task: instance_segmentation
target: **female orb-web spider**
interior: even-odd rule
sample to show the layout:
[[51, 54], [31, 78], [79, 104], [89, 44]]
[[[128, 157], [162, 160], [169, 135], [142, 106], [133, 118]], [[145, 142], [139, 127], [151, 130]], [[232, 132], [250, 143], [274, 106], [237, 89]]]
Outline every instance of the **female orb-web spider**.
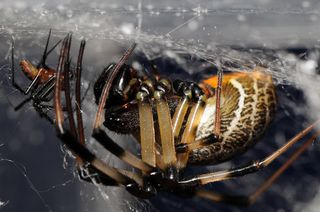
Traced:
[[[226, 202], [245, 205], [253, 203], [302, 152], [318, 137], [319, 131], [315, 134], [292, 154], [288, 160], [268, 179], [254, 192], [248, 196], [223, 195], [197, 188], [202, 185], [229, 179], [255, 172], [267, 166], [311, 131], [320, 122], [318, 120], [303, 130], [272, 154], [262, 159], [232, 169], [203, 174], [187, 178], [183, 174], [188, 165], [211, 164], [216, 164], [230, 159], [236, 155], [242, 153], [252, 146], [269, 124], [276, 109], [276, 97], [274, 85], [271, 76], [265, 72], [264, 68], [258, 66], [250, 72], [223, 74], [222, 70], [218, 70], [217, 76], [208, 79], [199, 84], [179, 80], [171, 81], [154, 74], [139, 73], [125, 62], [132, 53], [136, 44], [130, 47], [116, 64], [111, 64], [103, 71], [94, 85], [94, 94], [98, 107], [94, 122], [92, 137], [113, 154], [140, 171], [136, 172], [114, 168], [97, 158], [85, 145], [85, 138], [81, 111], [80, 90], [80, 82], [85, 41], [81, 42], [76, 66], [75, 107], [77, 122], [74, 118], [70, 90], [70, 58], [71, 34], [68, 34], [62, 42], [57, 70], [55, 74], [54, 101], [55, 122], [58, 136], [61, 140], [77, 157], [77, 165], [81, 179], [91, 182], [106, 185], [116, 185], [125, 187], [133, 195], [143, 198], [149, 198], [161, 191], [170, 192], [185, 196], [195, 196], [218, 202]], [[114, 132], [124, 134], [132, 134], [140, 144], [141, 150], [141, 158], [122, 148], [102, 129], [102, 125]], [[65, 102], [66, 114], [64, 114], [62, 102]], [[68, 127], [64, 126], [66, 117], [68, 121]], [[61, 92], [66, 93], [63, 99]]]

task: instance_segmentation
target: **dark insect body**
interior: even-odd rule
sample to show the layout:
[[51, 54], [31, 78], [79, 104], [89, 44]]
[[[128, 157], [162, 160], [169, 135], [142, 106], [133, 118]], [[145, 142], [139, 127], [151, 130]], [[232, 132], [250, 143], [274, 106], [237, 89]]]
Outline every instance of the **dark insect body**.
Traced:
[[[59, 139], [77, 156], [77, 165], [81, 179], [89, 182], [100, 183], [104, 185], [116, 185], [125, 187], [133, 195], [143, 198], [149, 198], [162, 191], [175, 193], [179, 195], [200, 197], [218, 202], [228, 202], [234, 204], [250, 204], [273, 183], [282, 172], [289, 167], [296, 158], [312, 144], [319, 134], [315, 134], [292, 154], [287, 162], [278, 170], [254, 192], [248, 196], [237, 196], [217, 194], [199, 187], [206, 184], [246, 175], [257, 171], [267, 166], [310, 132], [320, 122], [318, 120], [299, 133], [276, 151], [265, 158], [232, 169], [213, 172], [189, 177], [184, 175], [184, 170], [191, 165], [215, 164], [228, 160], [250, 148], [265, 131], [271, 121], [276, 109], [276, 97], [274, 85], [271, 76], [265, 72], [265, 68], [258, 66], [250, 72], [232, 73], [223, 76], [223, 70], [218, 70], [217, 76], [208, 79], [198, 84], [193, 82], [178, 80], [172, 82], [168, 79], [161, 77], [156, 73], [140, 73], [124, 63], [132, 53], [136, 45], [135, 43], [125, 52], [118, 63], [109, 65], [101, 74], [94, 85], [94, 93], [98, 106], [93, 128], [92, 137], [106, 149], [119, 158], [139, 171], [135, 172], [119, 169], [108, 165], [97, 157], [86, 147], [81, 110], [80, 91], [80, 84], [85, 41], [81, 41], [76, 70], [75, 100], [76, 122], [74, 118], [70, 87], [70, 58], [71, 34], [67, 34], [62, 43], [57, 70], [55, 74], [54, 99], [55, 124]], [[110, 130], [118, 133], [134, 135], [140, 144], [141, 150], [141, 158], [118, 145], [103, 129], [103, 125]], [[61, 92], [65, 92], [66, 115], [63, 110]], [[65, 118], [68, 118], [68, 125], [65, 124]]]

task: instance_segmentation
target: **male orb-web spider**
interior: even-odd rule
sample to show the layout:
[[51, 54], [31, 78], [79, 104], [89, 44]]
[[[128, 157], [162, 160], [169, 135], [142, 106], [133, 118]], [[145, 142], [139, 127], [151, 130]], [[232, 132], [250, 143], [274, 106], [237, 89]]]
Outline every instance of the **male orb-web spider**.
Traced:
[[[276, 151], [265, 158], [231, 169], [208, 173], [190, 177], [184, 176], [184, 170], [192, 165], [217, 164], [228, 160], [250, 148], [265, 131], [271, 121], [276, 109], [276, 97], [275, 88], [271, 76], [265, 72], [265, 68], [257, 65], [251, 72], [231, 73], [223, 75], [223, 70], [218, 70], [217, 76], [205, 80], [199, 84], [180, 80], [171, 81], [156, 74], [139, 73], [125, 62], [132, 53], [136, 44], [130, 47], [116, 64], [111, 64], [105, 68], [94, 85], [94, 94], [98, 107], [94, 122], [92, 137], [106, 149], [125, 162], [139, 171], [134, 172], [120, 169], [110, 166], [98, 158], [86, 147], [81, 110], [80, 89], [80, 83], [85, 42], [81, 42], [76, 68], [75, 99], [75, 109], [72, 105], [70, 83], [70, 58], [71, 34], [69, 33], [62, 42], [58, 64], [54, 77], [54, 108], [55, 116], [54, 121], [59, 139], [77, 156], [77, 165], [81, 179], [91, 182], [98, 183], [108, 186], [112, 185], [123, 186], [133, 195], [143, 198], [149, 198], [160, 192], [171, 192], [179, 195], [200, 197], [217, 202], [225, 202], [244, 205], [253, 203], [300, 154], [316, 139], [319, 133], [314, 135], [293, 153], [285, 163], [250, 196], [221, 195], [198, 187], [210, 183], [226, 180], [255, 172], [267, 166], [311, 131], [319, 123], [319, 119], [300, 132]], [[103, 129], [103, 125], [110, 130], [122, 134], [132, 134], [140, 144], [141, 150], [141, 158], [118, 145]], [[76, 122], [73, 116], [75, 110]], [[35, 82], [36, 77], [30, 78]]]
[[38, 111], [41, 116], [46, 114], [42, 113], [43, 109], [47, 107], [47, 105], [44, 105], [43, 102], [48, 102], [52, 99], [51, 95], [54, 88], [56, 71], [46, 65], [47, 56], [56, 48], [61, 41], [60, 39], [49, 51], [48, 47], [51, 35], [51, 29], [50, 29], [43, 54], [41, 59], [37, 66], [34, 66], [30, 61], [26, 60], [21, 60], [19, 64], [22, 71], [25, 75], [31, 82], [26, 89], [22, 88], [15, 80], [14, 54], [14, 40], [12, 40], [11, 61], [11, 74], [12, 72], [11, 81], [12, 85], [19, 91], [25, 95], [29, 95], [30, 96], [15, 107], [15, 110], [19, 110], [23, 105], [32, 100], [34, 108]]

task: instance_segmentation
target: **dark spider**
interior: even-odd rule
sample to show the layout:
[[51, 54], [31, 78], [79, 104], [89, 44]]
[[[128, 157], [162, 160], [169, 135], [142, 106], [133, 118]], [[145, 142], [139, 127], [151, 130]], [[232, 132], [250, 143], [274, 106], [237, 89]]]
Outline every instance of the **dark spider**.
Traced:
[[[15, 81], [14, 53], [14, 41], [12, 38], [11, 63], [11, 73], [12, 71], [11, 83], [15, 88], [23, 94], [30, 95], [13, 109], [18, 110], [24, 106], [27, 103], [32, 100], [33, 106], [42, 118], [43, 116], [53, 124], [52, 118], [48, 116], [47, 111], [52, 109], [54, 107], [49, 104], [44, 104], [50, 102], [53, 98], [53, 92], [56, 81], [56, 70], [46, 65], [47, 58], [52, 51], [60, 44], [62, 40], [60, 40], [57, 42], [48, 50], [51, 34], [51, 30], [50, 28], [43, 54], [39, 63], [35, 66], [28, 60], [24, 59], [19, 62], [22, 71], [25, 75], [31, 82], [25, 90]], [[69, 72], [68, 76], [63, 76], [67, 82], [69, 78], [73, 78], [74, 73]], [[65, 64], [69, 67], [71, 62], [69, 59]], [[66, 101], [71, 103], [71, 98], [67, 98]], [[90, 86], [85, 92], [83, 99], [85, 97], [88, 90]], [[80, 80], [75, 83], [80, 83]]]
[[48, 102], [52, 100], [52, 92], [54, 88], [56, 71], [46, 65], [46, 60], [48, 56], [58, 45], [61, 41], [60, 39], [48, 52], [48, 47], [51, 35], [51, 28], [50, 30], [47, 39], [44, 51], [41, 60], [35, 67], [31, 62], [27, 60], [20, 60], [20, 66], [22, 71], [25, 75], [31, 81], [27, 88], [23, 89], [21, 86], [16, 83], [15, 78], [14, 55], [14, 40], [12, 40], [11, 62], [12, 62], [11, 69], [12, 73], [11, 82], [14, 87], [23, 94], [29, 96], [18, 105], [15, 108], [15, 110], [19, 110], [23, 105], [32, 100], [34, 108], [38, 111], [41, 116], [46, 116], [44, 109], [48, 108], [48, 105], [44, 105], [43, 102]]

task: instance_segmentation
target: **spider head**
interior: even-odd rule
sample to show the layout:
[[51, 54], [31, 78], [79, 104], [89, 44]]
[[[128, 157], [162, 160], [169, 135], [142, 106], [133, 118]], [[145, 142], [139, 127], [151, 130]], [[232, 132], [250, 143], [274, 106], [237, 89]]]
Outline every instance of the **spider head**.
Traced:
[[135, 91], [139, 84], [137, 77], [137, 72], [131, 66], [124, 64], [120, 69], [116, 77], [112, 82], [108, 82], [108, 78], [116, 64], [112, 63], [104, 69], [97, 80], [94, 85], [94, 89], [95, 101], [98, 105], [104, 87], [106, 83], [111, 83], [110, 87], [111, 86], [108, 98], [105, 107], [120, 106], [129, 102], [135, 98]]
[[110, 74], [115, 67], [116, 64], [112, 63], [104, 69], [97, 80], [94, 85], [94, 92], [96, 104], [98, 104], [102, 95], [103, 89], [106, 83], [110, 83], [109, 95], [108, 96], [105, 105], [105, 120], [104, 125], [109, 129], [118, 133], [124, 134], [128, 134], [134, 132], [138, 127], [138, 116], [136, 104], [131, 102], [135, 101], [135, 96], [140, 82], [137, 77], [137, 72], [130, 66], [125, 64], [121, 67], [113, 81], [109, 81]]

